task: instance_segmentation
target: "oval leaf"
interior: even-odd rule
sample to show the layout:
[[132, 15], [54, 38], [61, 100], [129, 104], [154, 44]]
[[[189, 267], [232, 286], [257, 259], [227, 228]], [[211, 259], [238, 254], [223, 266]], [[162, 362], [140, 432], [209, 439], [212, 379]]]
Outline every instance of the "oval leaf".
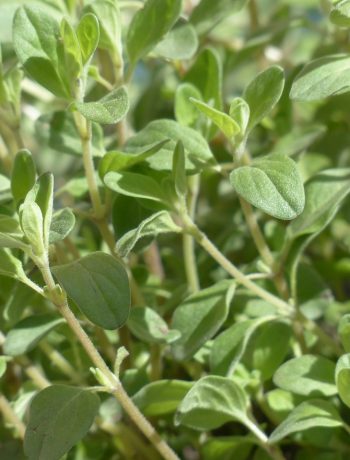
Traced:
[[279, 219], [290, 220], [296, 217], [304, 210], [305, 198], [303, 183], [296, 165], [294, 161], [283, 155], [269, 155], [265, 157], [257, 160], [250, 166], [246, 166], [240, 167], [232, 171], [230, 178], [231, 182], [237, 193], [250, 203], [270, 215]]
[[31, 401], [29, 412], [29, 420], [25, 434], [24, 445], [24, 450], [29, 460], [36, 460], [40, 459], [51, 460], [58, 460], [65, 454], [86, 435], [98, 411], [99, 405], [99, 399], [97, 395], [91, 392], [77, 388], [61, 385], [52, 385], [38, 393]]
[[69, 264], [53, 267], [52, 270], [55, 276], [64, 289], [90, 321], [99, 326], [106, 329], [115, 329], [121, 327], [127, 320], [129, 314], [130, 304], [130, 293], [128, 277], [125, 269], [122, 264], [110, 255], [100, 252], [95, 252]]
[[336, 366], [335, 373], [335, 378], [338, 391], [340, 397], [343, 402], [350, 408], [350, 354], [346, 354], [341, 356], [338, 361]]
[[273, 380], [276, 385], [283, 389], [293, 393], [308, 396], [316, 396], [320, 395], [329, 396], [335, 395], [337, 391], [334, 378], [335, 368], [335, 364], [331, 361], [323, 357], [310, 355], [303, 355], [303, 356], [289, 360], [279, 367], [274, 375]]

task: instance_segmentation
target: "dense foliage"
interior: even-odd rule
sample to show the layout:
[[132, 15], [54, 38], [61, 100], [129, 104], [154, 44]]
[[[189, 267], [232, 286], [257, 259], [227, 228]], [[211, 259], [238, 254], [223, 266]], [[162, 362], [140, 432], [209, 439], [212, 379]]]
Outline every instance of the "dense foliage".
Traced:
[[349, 293], [350, 255], [350, 214], [346, 202], [350, 187], [350, 0], [135, 0], [0, 0], [0, 412], [0, 460], [116, 460], [120, 459], [249, 460], [346, 460], [350, 454], [350, 313]]

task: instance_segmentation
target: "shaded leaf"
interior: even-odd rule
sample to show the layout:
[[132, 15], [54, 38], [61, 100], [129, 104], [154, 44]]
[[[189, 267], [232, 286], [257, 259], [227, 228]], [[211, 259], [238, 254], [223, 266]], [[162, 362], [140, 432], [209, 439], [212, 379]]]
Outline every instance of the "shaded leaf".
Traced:
[[180, 337], [180, 333], [175, 330], [169, 330], [168, 325], [158, 313], [149, 307], [136, 307], [131, 309], [130, 315], [126, 325], [137, 338], [148, 343], [172, 343]]

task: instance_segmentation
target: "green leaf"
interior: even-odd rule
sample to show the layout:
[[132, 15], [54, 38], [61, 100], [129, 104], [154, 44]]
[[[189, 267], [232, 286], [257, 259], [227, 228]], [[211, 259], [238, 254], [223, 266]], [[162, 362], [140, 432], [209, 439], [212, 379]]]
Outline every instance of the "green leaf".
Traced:
[[271, 321], [274, 317], [269, 316], [261, 318], [247, 320], [236, 323], [217, 336], [213, 342], [210, 354], [210, 364], [211, 372], [219, 375], [228, 376], [233, 374], [236, 367], [243, 355], [253, 334], [260, 325], [267, 321]]
[[198, 45], [198, 39], [195, 28], [189, 23], [183, 19], [180, 19], [175, 25], [158, 44], [154, 49], [154, 53], [167, 59], [182, 60], [191, 59], [197, 51]]
[[[26, 276], [23, 269], [21, 261], [12, 255], [10, 251], [6, 249], [0, 247], [0, 275], [7, 276], [22, 281], [26, 279]], [[1, 235], [0, 238], [1, 240]]]
[[187, 180], [185, 166], [185, 154], [183, 145], [180, 140], [176, 145], [173, 156], [173, 166], [172, 175], [177, 196], [181, 199], [185, 199], [187, 192]]
[[53, 273], [66, 292], [73, 300], [84, 314], [95, 324], [105, 329], [115, 329], [121, 327], [127, 320], [129, 314], [130, 304], [130, 293], [128, 277], [125, 269], [122, 264], [113, 257], [107, 254], [100, 252], [95, 252], [69, 264], [58, 266], [52, 268]]
[[25, 434], [24, 445], [24, 451], [29, 460], [36, 460], [40, 459], [51, 460], [58, 460], [83, 438], [87, 433], [97, 414], [99, 406], [99, 399], [97, 395], [89, 391], [63, 385], [52, 385], [38, 393], [31, 401], [29, 412], [29, 420]]
[[195, 62], [186, 74], [184, 80], [187, 83], [194, 85], [200, 92], [204, 101], [208, 103], [212, 101], [214, 109], [221, 110], [222, 108], [222, 81], [223, 77], [222, 62], [216, 49], [212, 48], [205, 48], [198, 56]]
[[72, 96], [75, 93], [77, 84], [76, 81], [80, 76], [83, 69], [82, 56], [79, 43], [78, 38], [74, 29], [70, 23], [63, 17], [60, 27], [61, 36], [63, 41], [64, 49], [64, 60], [66, 72], [70, 82]]
[[136, 154], [127, 153], [119, 151], [113, 151], [106, 153], [100, 162], [99, 167], [99, 174], [102, 180], [108, 172], [118, 172], [129, 168], [144, 161], [159, 151], [168, 141], [164, 140], [165, 141], [158, 142], [151, 146], [147, 148], [143, 151]]
[[65, 78], [60, 72], [62, 64], [63, 50], [63, 45], [59, 43], [60, 34], [60, 30], [58, 22], [44, 11], [34, 6], [23, 6], [16, 11], [13, 24], [13, 42], [14, 48], [20, 62], [26, 71], [31, 77], [58, 97], [70, 98], [69, 85]]
[[232, 139], [235, 135], [239, 133], [240, 131], [239, 125], [229, 116], [221, 111], [217, 110], [202, 102], [191, 97], [191, 102], [203, 113], [223, 132], [227, 138]]
[[235, 97], [232, 101], [230, 105], [229, 114], [230, 116], [239, 127], [241, 136], [245, 136], [244, 135], [248, 126], [249, 121], [250, 117], [250, 110], [249, 106], [245, 100], [239, 97]]
[[176, 232], [174, 233], [180, 233], [183, 229], [176, 225], [170, 215], [167, 211], [161, 211], [143, 220], [137, 228], [129, 231], [120, 238], [117, 243], [117, 251], [122, 257], [126, 257], [134, 248], [140, 239], [150, 237], [154, 238], [160, 234]]
[[49, 243], [52, 244], [62, 240], [67, 237], [74, 227], [75, 223], [75, 217], [72, 211], [68, 208], [65, 208], [53, 214], [50, 228], [49, 237]]
[[173, 316], [172, 325], [173, 329], [180, 331], [182, 337], [172, 345], [172, 350], [176, 360], [185, 360], [191, 357], [210, 339], [216, 334], [226, 319], [231, 301], [233, 297], [235, 289], [235, 284], [231, 281], [224, 280], [210, 287], [193, 294], [186, 299], [182, 304], [177, 307]]
[[112, 91], [96, 102], [80, 102], [74, 103], [77, 109], [86, 119], [102, 124], [113, 124], [118, 122], [125, 117], [129, 109], [129, 103], [128, 94], [125, 87], [123, 86]]
[[128, 29], [126, 40], [126, 44], [128, 55], [132, 66], [134, 66], [136, 62], [147, 54], [157, 43], [161, 41], [164, 36], [172, 27], [180, 16], [182, 5], [182, 0], [146, 0], [144, 7], [135, 14]]
[[53, 210], [53, 189], [54, 181], [52, 173], [45, 173], [39, 177], [37, 181], [37, 185], [33, 187], [33, 192], [35, 195], [35, 201], [40, 207], [43, 218], [43, 235], [45, 247], [47, 250], [49, 243], [49, 237], [52, 218]]
[[191, 382], [176, 380], [158, 380], [160, 381], [153, 382], [145, 386], [133, 396], [133, 401], [143, 414], [148, 417], [156, 417], [175, 412], [180, 403], [192, 386]]
[[77, 30], [77, 36], [79, 43], [82, 59], [82, 63], [85, 65], [89, 63], [98, 45], [100, 36], [100, 32], [98, 19], [95, 15], [91, 13], [86, 13], [81, 19], [78, 25]]
[[43, 231], [43, 216], [40, 208], [37, 203], [33, 201], [27, 201], [26, 199], [20, 208], [20, 214], [21, 226], [24, 234], [26, 238], [30, 244], [35, 255], [39, 256], [44, 254], [45, 250], [44, 236]]
[[296, 77], [291, 88], [290, 97], [297, 100], [309, 101], [322, 99], [330, 96], [342, 94], [348, 92], [350, 89], [349, 81], [350, 77], [350, 58], [346, 55], [333, 55], [331, 56], [322, 57], [308, 63]]
[[334, 381], [335, 365], [332, 361], [321, 356], [307, 355], [291, 359], [280, 366], [274, 375], [273, 380], [278, 387], [296, 394], [308, 396], [317, 396], [322, 395], [327, 396], [331, 396], [337, 393], [337, 389]]
[[302, 152], [306, 150], [316, 141], [324, 135], [326, 131], [326, 127], [324, 125], [314, 124], [309, 126], [296, 126], [284, 136], [280, 137], [275, 144], [271, 153], [276, 154], [282, 154], [290, 156], [295, 155]]
[[247, 417], [248, 401], [244, 390], [232, 380], [224, 377], [214, 376], [206, 376], [196, 382], [187, 394], [179, 406], [175, 416], [175, 425], [182, 425], [196, 429], [206, 431], [215, 429], [230, 421], [238, 421], [245, 424]]
[[35, 183], [36, 179], [36, 168], [31, 154], [28, 150], [24, 149], [18, 152], [15, 158], [12, 171], [11, 180], [11, 188], [13, 196], [17, 206], [24, 200], [29, 190], [31, 190]]
[[134, 335], [141, 340], [147, 343], [172, 343], [180, 337], [180, 333], [175, 330], [169, 330], [168, 325], [157, 312], [150, 308], [146, 307], [136, 307], [131, 309], [129, 318], [127, 322], [127, 326]]
[[189, 20], [196, 28], [199, 34], [201, 35], [205, 34], [217, 25], [222, 20], [239, 11], [246, 4], [247, 0], [202, 0], [193, 10]]
[[246, 88], [243, 95], [250, 108], [250, 117], [247, 129], [248, 132], [270, 113], [279, 100], [283, 92], [285, 79], [284, 78], [284, 72], [282, 68], [278, 66], [272, 66], [258, 74], [249, 84]]
[[162, 189], [156, 180], [149, 176], [131, 172], [121, 171], [123, 172], [110, 172], [105, 175], [104, 178], [105, 185], [112, 190], [121, 194], [134, 197], [142, 198], [162, 203], [166, 203], [167, 199]]
[[330, 14], [330, 18], [331, 22], [341, 27], [349, 27], [350, 25], [350, 1], [348, 0], [341, 0], [336, 3], [332, 8]]
[[342, 401], [350, 408], [350, 354], [345, 354], [340, 357], [337, 362], [335, 370], [335, 379], [338, 393]]
[[290, 325], [280, 321], [278, 322], [271, 322], [263, 327], [253, 344], [252, 365], [252, 369], [260, 371], [261, 381], [269, 380], [273, 375], [276, 370], [283, 362], [289, 350], [292, 333]]
[[49, 314], [41, 315], [28, 317], [15, 324], [7, 335], [4, 344], [4, 353], [10, 356], [17, 356], [25, 354], [33, 350], [42, 339], [55, 328], [65, 322], [62, 318]]
[[126, 151], [137, 153], [144, 150], [146, 146], [152, 145], [156, 142], [160, 142], [166, 139], [170, 139], [157, 153], [146, 160], [149, 165], [152, 169], [172, 171], [172, 155], [174, 151], [176, 143], [180, 140], [183, 144], [185, 149], [186, 163], [186, 171], [193, 173], [208, 165], [215, 164], [215, 160], [206, 141], [198, 132], [191, 128], [182, 126], [173, 120], [155, 120], [150, 123], [143, 129], [126, 143]]
[[100, 34], [98, 46], [103, 49], [109, 50], [113, 53], [119, 54], [121, 49], [121, 28], [120, 13], [116, 2], [108, 0], [97, 0], [87, 5], [83, 10], [94, 14], [98, 19], [100, 30]]
[[290, 414], [273, 432], [270, 436], [269, 441], [272, 443], [276, 443], [287, 436], [294, 433], [304, 431], [316, 427], [337, 427], [342, 426], [342, 421], [333, 404], [327, 401], [314, 399], [302, 403], [293, 410]]
[[199, 117], [198, 111], [193, 105], [190, 101], [190, 97], [199, 100], [202, 98], [200, 91], [191, 83], [183, 83], [177, 87], [175, 95], [175, 104], [174, 108], [176, 121], [177, 120], [181, 125], [185, 126], [194, 127]]
[[343, 346], [346, 352], [350, 352], [350, 314], [345, 314], [345, 315], [341, 317], [338, 326], [338, 334], [341, 340]]
[[19, 248], [25, 251], [30, 249], [30, 246], [24, 242], [23, 238], [23, 234], [21, 230], [18, 222], [16, 219], [6, 216], [0, 215], [0, 247], [11, 248]]
[[294, 219], [303, 211], [305, 202], [304, 187], [295, 162], [288, 157], [281, 155], [269, 155], [254, 161], [251, 166], [243, 166], [233, 170], [230, 176], [231, 182], [237, 193], [250, 203], [270, 215], [279, 219], [288, 220]]
[[305, 208], [298, 218], [293, 221], [288, 228], [288, 238], [294, 239], [300, 236], [315, 233], [321, 231], [332, 219], [339, 208], [341, 203], [350, 191], [350, 168], [339, 168], [326, 170], [319, 173], [310, 179], [305, 186]]

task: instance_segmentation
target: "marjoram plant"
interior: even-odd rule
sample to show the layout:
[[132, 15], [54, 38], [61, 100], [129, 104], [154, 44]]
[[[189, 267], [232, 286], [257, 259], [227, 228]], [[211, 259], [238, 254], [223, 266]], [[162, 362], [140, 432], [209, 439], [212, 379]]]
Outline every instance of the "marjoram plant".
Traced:
[[0, 460], [177, 460], [346, 460], [350, 454], [350, 213], [345, 201], [350, 191], [350, 0], [0, 0]]

